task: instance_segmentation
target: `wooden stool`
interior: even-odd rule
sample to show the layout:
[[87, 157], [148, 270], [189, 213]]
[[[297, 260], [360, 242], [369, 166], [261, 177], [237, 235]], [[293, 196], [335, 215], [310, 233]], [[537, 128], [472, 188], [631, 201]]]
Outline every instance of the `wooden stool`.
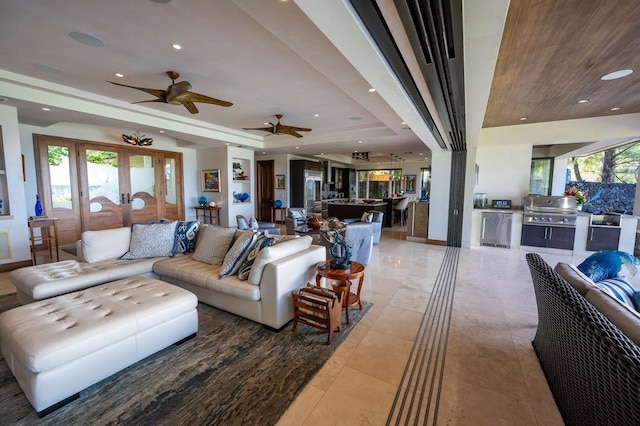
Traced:
[[298, 322], [300, 322], [321, 330], [328, 332], [327, 344], [331, 343], [333, 332], [337, 327], [339, 331], [342, 331], [341, 320], [341, 313], [342, 307], [340, 294], [328, 289], [317, 287], [310, 284], [296, 292], [292, 292], [294, 304], [294, 319], [292, 331], [296, 331]]

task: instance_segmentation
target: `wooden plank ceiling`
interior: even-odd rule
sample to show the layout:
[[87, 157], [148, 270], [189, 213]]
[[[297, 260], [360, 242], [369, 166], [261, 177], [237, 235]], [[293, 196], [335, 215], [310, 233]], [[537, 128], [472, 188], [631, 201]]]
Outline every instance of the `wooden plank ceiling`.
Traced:
[[[511, 0], [500, 47], [483, 127], [491, 127], [633, 113], [640, 112], [640, 0]], [[599, 78], [608, 73], [625, 69], [635, 70], [631, 75], [617, 80], [604, 81]], [[580, 99], [589, 99], [587, 103], [578, 104]], [[520, 117], [528, 117], [525, 122]], [[619, 107], [617, 111], [610, 110]]]

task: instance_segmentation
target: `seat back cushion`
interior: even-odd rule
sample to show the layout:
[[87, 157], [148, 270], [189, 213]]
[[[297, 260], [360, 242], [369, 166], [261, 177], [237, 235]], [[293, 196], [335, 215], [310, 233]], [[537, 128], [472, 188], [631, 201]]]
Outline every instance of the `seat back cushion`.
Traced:
[[129, 249], [131, 237], [131, 227], [121, 227], [121, 228], [93, 231], [83, 231], [81, 238], [82, 257], [87, 263], [96, 262], [109, 259], [117, 259], [126, 253]]
[[561, 262], [560, 262], [555, 266], [555, 271], [560, 275], [579, 292], [582, 296], [586, 295], [587, 291], [594, 288], [595, 284], [591, 279], [579, 270], [576, 266]]
[[304, 250], [310, 246], [313, 239], [308, 235], [297, 238], [288, 240], [263, 248], [255, 259], [251, 268], [248, 280], [248, 282], [255, 285], [259, 285], [262, 275], [263, 270], [267, 264], [274, 261]]
[[206, 226], [199, 231], [195, 250], [191, 259], [215, 265], [222, 265], [225, 256], [231, 246], [236, 232], [236, 228], [230, 228], [214, 226]]
[[609, 292], [597, 288], [588, 291], [585, 297], [590, 303], [623, 333], [638, 345], [640, 345], [640, 315], [635, 310], [619, 300]]

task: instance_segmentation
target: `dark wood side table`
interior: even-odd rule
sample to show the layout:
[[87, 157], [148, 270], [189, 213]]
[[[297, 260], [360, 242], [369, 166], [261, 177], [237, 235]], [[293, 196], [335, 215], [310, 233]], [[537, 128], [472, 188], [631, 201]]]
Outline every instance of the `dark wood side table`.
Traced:
[[[346, 319], [346, 323], [349, 324], [349, 319], [348, 308], [357, 305], [362, 309], [360, 297], [361, 290], [364, 279], [365, 266], [360, 263], [353, 261], [349, 270], [336, 269], [330, 268], [330, 263], [328, 260], [325, 264], [321, 264], [316, 266], [317, 273], [316, 278], [316, 286], [320, 286], [321, 279], [326, 278], [328, 282], [331, 280], [338, 283], [330, 283], [334, 291], [342, 294], [342, 305], [345, 309]], [[351, 292], [351, 280], [359, 279], [356, 292]], [[321, 265], [327, 265], [324, 267]]]
[[196, 219], [197, 221], [201, 215], [203, 223], [215, 225], [219, 225], [219, 212], [221, 209], [220, 207], [200, 206], [195, 206], [194, 208], [196, 211]]
[[271, 207], [271, 222], [276, 223], [281, 222], [279, 223], [285, 224], [285, 220], [287, 211], [287, 207]]
[[[50, 258], [53, 263], [53, 249], [55, 246], [56, 261], [59, 261], [59, 252], [58, 241], [57, 224], [58, 218], [40, 217], [35, 217], [28, 220], [29, 234], [32, 261], [33, 265], [37, 265], [36, 258], [36, 254], [38, 250], [38, 244], [39, 244], [48, 249]], [[40, 228], [40, 235], [38, 236], [33, 233], [35, 228]]]

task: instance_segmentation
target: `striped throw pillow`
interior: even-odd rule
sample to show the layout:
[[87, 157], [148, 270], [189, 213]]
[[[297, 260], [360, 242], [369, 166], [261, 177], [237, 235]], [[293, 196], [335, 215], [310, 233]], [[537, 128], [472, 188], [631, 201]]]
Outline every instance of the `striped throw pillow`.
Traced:
[[637, 310], [633, 299], [633, 295], [636, 290], [624, 277], [615, 277], [597, 282], [596, 285], [605, 291], [607, 291], [613, 295], [617, 299], [631, 308]]

